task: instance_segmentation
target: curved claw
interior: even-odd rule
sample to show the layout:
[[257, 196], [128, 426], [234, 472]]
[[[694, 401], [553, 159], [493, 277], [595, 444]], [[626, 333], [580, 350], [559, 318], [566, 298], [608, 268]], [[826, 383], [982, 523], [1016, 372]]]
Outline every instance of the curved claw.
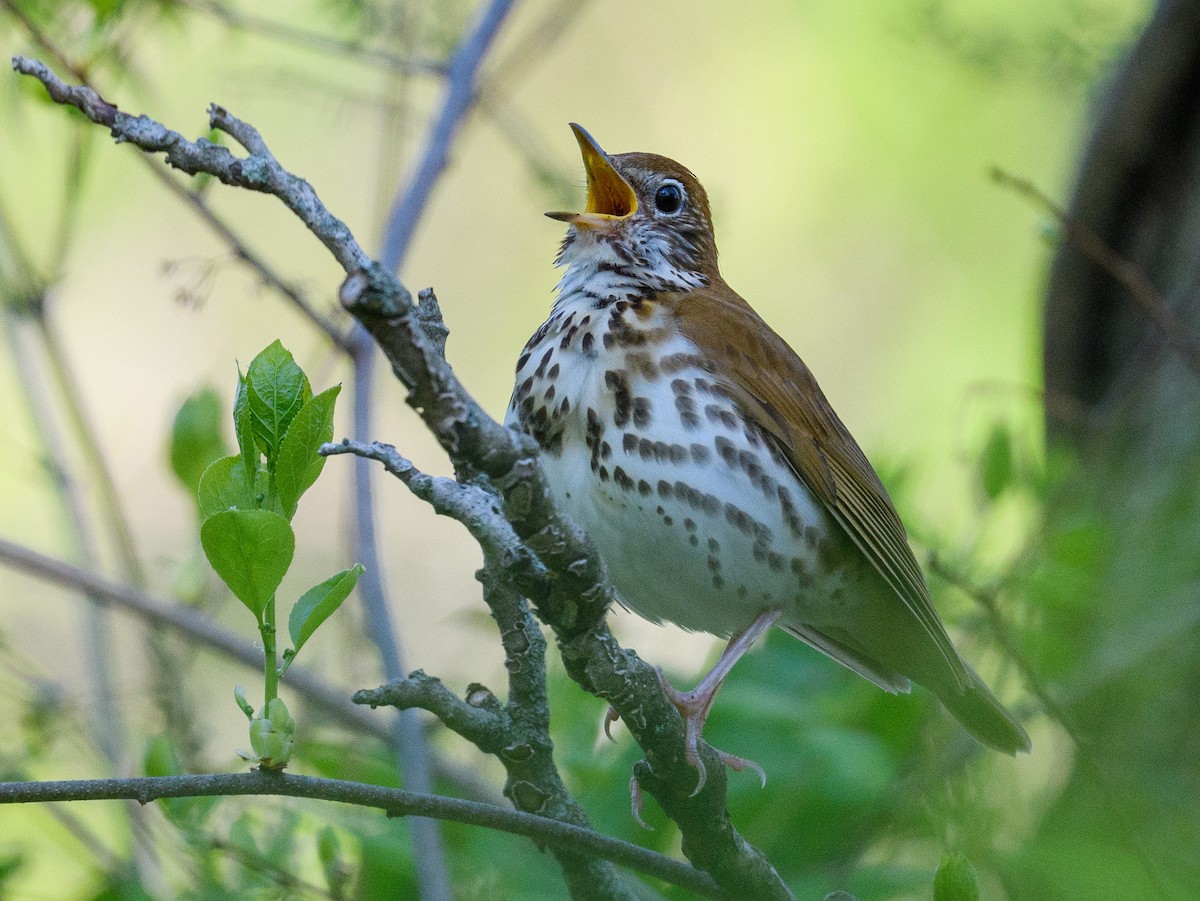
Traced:
[[754, 771], [760, 778], [761, 788], [765, 789], [767, 779], [765, 771], [758, 763], [752, 760], [731, 755], [718, 751], [720, 757], [725, 766], [736, 772], [740, 772], [747, 769]]
[[[685, 724], [685, 761], [698, 771], [698, 782], [688, 797], [694, 797], [702, 791], [707, 781], [707, 771], [698, 749], [702, 729], [712, 703], [712, 695], [696, 691], [682, 693], [669, 684], [660, 666], [655, 668], [663, 691], [678, 710]], [[764, 788], [766, 783], [766, 774], [762, 767], [752, 760], [732, 755], [714, 748], [723, 764], [735, 772], [750, 769], [757, 773]]]
[[689, 798], [694, 798], [701, 792], [705, 785], [707, 780], [707, 773], [706, 768], [702, 760], [697, 755], [693, 765], [698, 771], [698, 781], [693, 791], [689, 794]]
[[620, 714], [616, 709], [610, 706], [607, 709], [602, 721], [602, 726], [604, 734], [610, 741], [614, 742], [616, 741], [611, 734], [610, 728], [612, 724], [620, 720]]
[[632, 816], [636, 823], [642, 828], [648, 831], [653, 831], [653, 828], [645, 822], [642, 816], [642, 812], [644, 809], [644, 800], [640, 783], [636, 775], [632, 775], [630, 782], [631, 810]]

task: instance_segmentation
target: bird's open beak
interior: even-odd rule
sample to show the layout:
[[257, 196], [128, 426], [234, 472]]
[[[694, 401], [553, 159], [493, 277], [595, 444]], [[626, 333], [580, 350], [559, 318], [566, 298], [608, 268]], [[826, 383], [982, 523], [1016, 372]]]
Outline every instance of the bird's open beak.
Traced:
[[585, 213], [559, 211], [547, 212], [545, 216], [585, 228], [609, 228], [616, 222], [627, 219], [636, 212], [638, 204], [636, 195], [631, 185], [616, 171], [608, 157], [588, 132], [578, 124], [570, 123], [580, 148], [587, 175], [588, 194]]

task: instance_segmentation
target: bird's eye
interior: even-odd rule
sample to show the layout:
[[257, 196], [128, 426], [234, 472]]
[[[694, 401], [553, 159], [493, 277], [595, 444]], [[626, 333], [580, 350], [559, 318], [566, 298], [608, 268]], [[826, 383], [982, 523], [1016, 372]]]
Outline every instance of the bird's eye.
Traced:
[[656, 208], [659, 212], [670, 215], [678, 212], [683, 205], [684, 193], [681, 185], [673, 181], [668, 181], [657, 189], [654, 200]]

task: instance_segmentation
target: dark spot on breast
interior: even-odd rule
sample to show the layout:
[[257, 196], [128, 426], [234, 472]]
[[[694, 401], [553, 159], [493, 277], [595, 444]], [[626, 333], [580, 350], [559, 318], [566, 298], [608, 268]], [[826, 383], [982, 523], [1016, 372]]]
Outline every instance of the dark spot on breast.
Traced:
[[602, 441], [600, 447], [600, 455], [603, 460], [609, 460], [612, 454], [612, 448], [608, 441]]
[[552, 401], [555, 395], [556, 389], [555, 385], [551, 383], [544, 393], [544, 397], [547, 402]]
[[583, 335], [581, 342], [581, 350], [585, 355], [589, 355], [592, 353], [594, 342], [594, 335], [590, 332], [588, 332]]
[[524, 368], [530, 357], [530, 351], [525, 351], [520, 355], [517, 365], [517, 370], [518, 372]]
[[693, 461], [698, 464], [707, 464], [711, 458], [711, 454], [706, 446], [699, 444], [691, 444], [689, 450]]
[[696, 528], [696, 523], [690, 517], [686, 517], [683, 522], [685, 529], [690, 532], [694, 532]]
[[544, 374], [547, 366], [553, 355], [554, 348], [549, 348], [540, 361], [535, 371], [535, 376], [542, 377]]
[[640, 428], [644, 428], [649, 426], [651, 419], [650, 402], [648, 398], [639, 396], [634, 398], [632, 404], [632, 416], [634, 425]]
[[623, 490], [628, 491], [634, 488], [634, 482], [623, 469], [622, 467], [618, 466], [614, 468], [612, 476], [614, 482]]
[[617, 370], [608, 370], [605, 374], [605, 385], [613, 394], [615, 408], [614, 415], [614, 424], [619, 428], [623, 427], [629, 422], [632, 399], [627, 378], [625, 373]]
[[749, 535], [753, 534], [752, 520], [748, 513], [731, 503], [725, 503], [725, 516], [727, 521], [733, 526], [745, 534]]
[[694, 400], [690, 395], [684, 394], [677, 394], [675, 398], [675, 406], [680, 418], [681, 423], [687, 430], [694, 430], [700, 426], [700, 419], [696, 412], [696, 406]]
[[805, 535], [805, 529], [798, 515], [788, 490], [783, 485], [779, 485], [776, 489], [783, 517], [794, 537], [798, 539], [804, 537], [810, 546], [815, 546], [816, 530], [812, 529], [811, 537]]
[[736, 464], [736, 450], [733, 444], [728, 438], [718, 435], [714, 440], [714, 445], [718, 453], [724, 462], [731, 467]]
[[666, 480], [659, 480], [656, 485], [656, 489], [659, 497], [666, 499], [672, 497], [672, 486]]
[[707, 418], [714, 423], [719, 423], [726, 428], [732, 430], [736, 429], [737, 423], [737, 418], [731, 411], [715, 404], [707, 404], [704, 411]]
[[665, 356], [659, 363], [662, 372], [669, 375], [690, 367], [704, 368], [704, 359], [698, 355], [685, 352], [679, 352]]
[[642, 479], [637, 482], [637, 489], [640, 495], [647, 496], [651, 494], [653, 489], [648, 481], [644, 479]]
[[622, 445], [623, 451], [627, 454], [631, 454], [638, 449], [640, 439], [635, 433], [627, 432], [623, 435]]

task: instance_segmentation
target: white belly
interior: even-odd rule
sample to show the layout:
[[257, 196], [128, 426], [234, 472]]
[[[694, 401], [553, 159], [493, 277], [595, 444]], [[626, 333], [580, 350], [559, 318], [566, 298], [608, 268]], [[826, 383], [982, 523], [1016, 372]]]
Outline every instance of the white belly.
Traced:
[[[831, 597], [844, 593], [843, 574], [821, 565], [819, 550], [838, 530], [762, 435], [744, 423], [730, 400], [695, 359], [695, 348], [676, 335], [657, 350], [656, 359], [676, 362], [655, 367], [637, 347], [607, 347], [597, 338], [583, 345], [578, 336], [566, 346], [551, 342], [551, 355], [535, 352], [517, 374], [518, 390], [508, 416], [510, 425], [521, 425], [520, 400], [533, 397], [524, 414], [544, 406], [543, 428], [560, 435], [542, 454], [543, 467], [559, 504], [592, 538], [625, 605], [652, 621], [669, 621], [688, 629], [726, 636], [747, 626], [758, 611], [783, 609], [785, 622], [816, 624], [828, 618]], [[544, 401], [548, 372], [558, 365], [552, 398]]]

